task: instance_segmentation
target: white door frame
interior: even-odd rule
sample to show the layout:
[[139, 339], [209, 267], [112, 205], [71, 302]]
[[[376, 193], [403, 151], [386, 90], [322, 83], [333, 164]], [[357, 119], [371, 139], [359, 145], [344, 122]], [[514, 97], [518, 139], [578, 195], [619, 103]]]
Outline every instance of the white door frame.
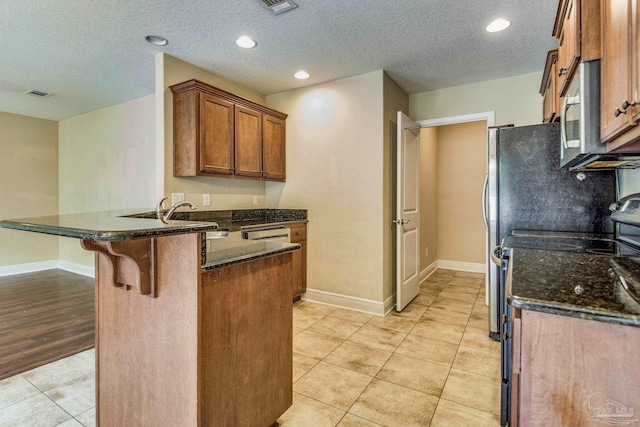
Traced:
[[[432, 119], [421, 120], [416, 122], [422, 128], [441, 126], [445, 125], [458, 124], [485, 120], [487, 124], [487, 128], [495, 126], [495, 111], [487, 111], [485, 112], [475, 113], [463, 115], [444, 117]], [[489, 276], [488, 272], [489, 264], [488, 266], [489, 260], [487, 260], [485, 267], [485, 282], [487, 282]], [[486, 292], [485, 293], [485, 303], [489, 306], [488, 295], [488, 283], [485, 283]], [[485, 233], [485, 248], [488, 247], [488, 240], [489, 238], [488, 233]], [[488, 128], [487, 130], [487, 138], [488, 136]]]

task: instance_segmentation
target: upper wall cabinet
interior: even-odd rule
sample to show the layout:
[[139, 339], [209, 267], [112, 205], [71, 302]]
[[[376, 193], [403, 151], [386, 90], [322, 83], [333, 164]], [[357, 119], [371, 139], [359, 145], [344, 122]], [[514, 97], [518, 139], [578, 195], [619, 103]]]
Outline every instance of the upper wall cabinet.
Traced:
[[603, 2], [602, 19], [602, 56], [601, 117], [601, 131], [602, 141], [608, 143], [607, 151], [615, 149], [623, 145], [640, 139], [640, 66], [640, 44], [638, 26], [639, 15], [638, 4], [639, 0], [607, 0]]
[[585, 61], [600, 59], [600, 0], [560, 0], [556, 17], [553, 34], [559, 41], [557, 67], [558, 80], [557, 85], [558, 96], [563, 96], [568, 88], [579, 63]]
[[544, 97], [543, 106], [543, 123], [549, 123], [559, 119], [559, 113], [562, 103], [562, 98], [558, 96], [557, 85], [558, 80], [557, 71], [558, 49], [556, 49], [548, 52], [548, 53], [540, 89], [540, 94]]
[[174, 177], [199, 176], [240, 177], [254, 179], [284, 181], [286, 176], [285, 149], [285, 122], [287, 115], [196, 80], [191, 80], [170, 87], [173, 94], [174, 118]]

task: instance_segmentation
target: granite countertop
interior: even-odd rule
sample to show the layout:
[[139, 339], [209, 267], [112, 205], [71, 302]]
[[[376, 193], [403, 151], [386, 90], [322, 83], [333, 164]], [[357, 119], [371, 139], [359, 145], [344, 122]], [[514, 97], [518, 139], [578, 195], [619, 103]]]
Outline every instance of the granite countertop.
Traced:
[[[4, 220], [0, 221], [0, 227], [19, 230], [76, 238], [100, 241], [116, 241], [155, 237], [189, 233], [202, 233], [202, 271], [207, 271], [238, 263], [296, 250], [301, 247], [297, 244], [275, 241], [258, 241], [242, 239], [240, 231], [266, 225], [282, 225], [307, 222], [307, 211], [288, 209], [252, 209], [228, 211], [176, 211], [168, 223], [155, 219], [155, 212], [142, 209], [136, 210], [123, 210]], [[231, 231], [228, 237], [220, 239], [211, 239], [208, 249], [205, 232], [226, 229]]]
[[[188, 211], [179, 211], [175, 212], [172, 218], [176, 220], [203, 221], [213, 221], [219, 224], [220, 227], [228, 229], [233, 232], [268, 225], [285, 225], [295, 223], [307, 223], [307, 209], [240, 209], [238, 210], [228, 210], [208, 211], [204, 210]], [[155, 216], [155, 212], [146, 212], [135, 216], [142, 218], [147, 218]]]
[[235, 232], [231, 232], [228, 237], [221, 239], [215, 239], [211, 240], [203, 261], [202, 271], [204, 272], [243, 262], [280, 254], [300, 249], [301, 245], [291, 243], [276, 241], [263, 241], [242, 239], [240, 231]]
[[629, 258], [611, 255], [535, 249], [512, 248], [509, 263], [511, 285], [507, 292], [507, 300], [510, 305], [517, 308], [633, 326], [640, 326], [640, 304], [632, 298], [619, 281], [614, 279], [610, 273], [612, 267], [629, 264]]
[[191, 233], [211, 231], [218, 229], [219, 225], [215, 222], [170, 220], [166, 224], [159, 220], [134, 216], [145, 212], [142, 210], [120, 210], [112, 211], [73, 214], [4, 220], [0, 221], [0, 227], [13, 229], [68, 237], [101, 241], [118, 241]]

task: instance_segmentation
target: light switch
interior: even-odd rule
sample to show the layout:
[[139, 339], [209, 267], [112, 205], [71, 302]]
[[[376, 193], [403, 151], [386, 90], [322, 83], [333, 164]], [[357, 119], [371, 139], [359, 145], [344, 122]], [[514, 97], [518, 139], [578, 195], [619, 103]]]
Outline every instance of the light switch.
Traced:
[[210, 194], [205, 194], [207, 193], [203, 194], [203, 206], [210, 206], [211, 204]]

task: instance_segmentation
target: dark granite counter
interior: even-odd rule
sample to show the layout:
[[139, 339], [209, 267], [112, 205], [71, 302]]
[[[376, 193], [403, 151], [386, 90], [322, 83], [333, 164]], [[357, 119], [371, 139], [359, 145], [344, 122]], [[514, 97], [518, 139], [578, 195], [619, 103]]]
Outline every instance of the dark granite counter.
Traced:
[[[0, 227], [67, 237], [100, 241], [118, 241], [157, 237], [188, 233], [202, 233], [202, 270], [206, 271], [299, 249], [301, 245], [275, 241], [257, 241], [242, 239], [240, 231], [266, 225], [284, 225], [298, 222], [306, 224], [307, 210], [256, 209], [256, 210], [175, 212], [172, 220], [165, 224], [155, 218], [155, 213], [147, 210], [124, 210], [5, 220], [0, 221]], [[212, 239], [208, 251], [206, 243], [205, 232], [226, 229], [232, 231], [227, 238]]]
[[[220, 227], [229, 229], [231, 232], [267, 225], [284, 225], [294, 223], [307, 223], [307, 210], [303, 209], [239, 209], [241, 210], [195, 211], [178, 211], [171, 217], [176, 220], [201, 221], [212, 221], [218, 223]], [[151, 218], [155, 217], [155, 212], [145, 212], [134, 216], [140, 218]]]
[[219, 225], [215, 222], [170, 220], [166, 224], [156, 219], [131, 216], [139, 214], [141, 210], [122, 210], [118, 211], [110, 211], [27, 218], [4, 220], [0, 221], [0, 227], [67, 237], [100, 241], [119, 241], [191, 233], [200, 233], [218, 229]]
[[227, 238], [212, 240], [205, 257], [202, 269], [203, 272], [225, 267], [235, 264], [288, 252], [300, 249], [300, 245], [296, 244], [277, 241], [259, 241], [242, 239], [240, 232], [231, 232]]
[[[638, 284], [627, 283], [623, 284], [614, 278], [613, 269], [619, 269], [621, 265], [629, 264], [629, 258], [611, 255], [550, 250], [515, 248], [511, 250], [509, 265], [511, 278], [511, 286], [507, 291], [507, 300], [510, 305], [517, 308], [633, 326], [640, 326], [640, 304], [634, 299], [636, 290], [632, 287]], [[631, 292], [627, 291], [623, 286], [631, 286]]]

